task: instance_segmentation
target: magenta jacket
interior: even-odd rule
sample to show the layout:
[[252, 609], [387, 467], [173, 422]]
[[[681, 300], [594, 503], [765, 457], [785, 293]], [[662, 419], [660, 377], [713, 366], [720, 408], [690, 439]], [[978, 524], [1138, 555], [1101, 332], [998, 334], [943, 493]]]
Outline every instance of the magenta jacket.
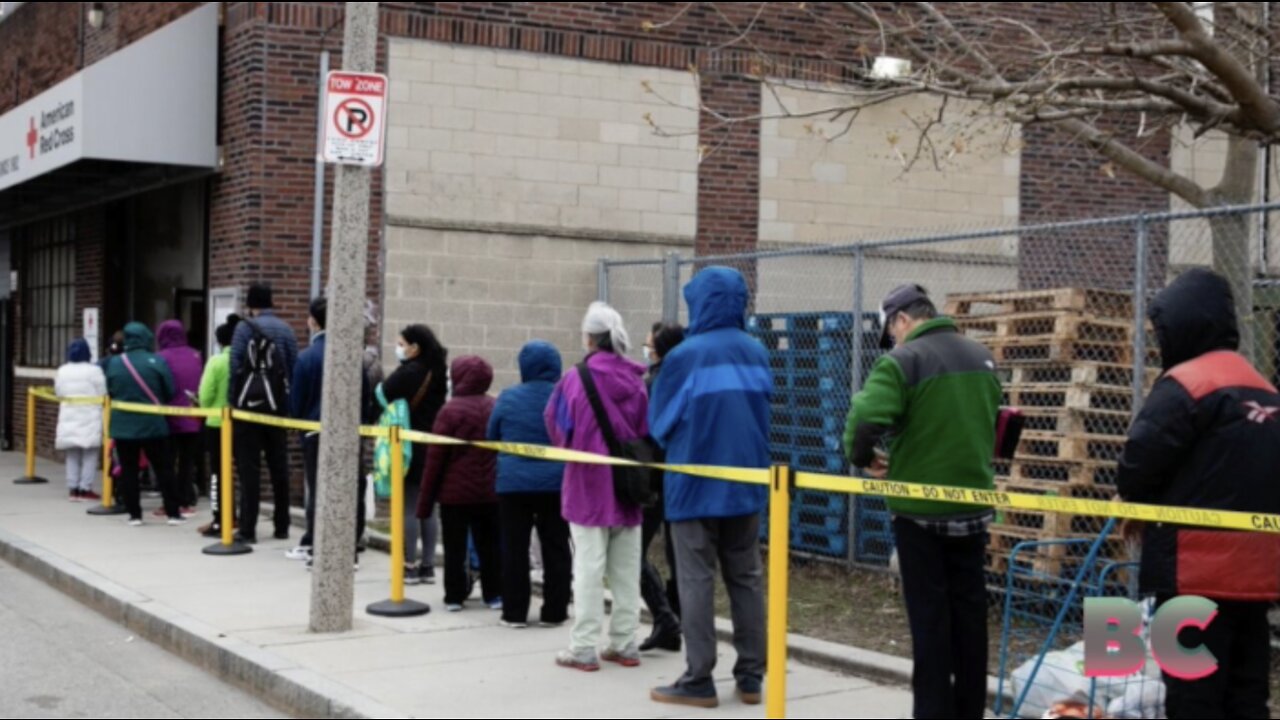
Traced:
[[[158, 330], [157, 343], [159, 350], [158, 355], [164, 359], [171, 370], [175, 385], [175, 392], [172, 400], [169, 404], [174, 407], [193, 407], [187, 391], [198, 397], [200, 383], [203, 373], [203, 361], [200, 353], [189, 346], [186, 331], [181, 322], [177, 320], [170, 320], [161, 324]], [[204, 420], [200, 418], [168, 418], [171, 434], [200, 433], [204, 427]]]

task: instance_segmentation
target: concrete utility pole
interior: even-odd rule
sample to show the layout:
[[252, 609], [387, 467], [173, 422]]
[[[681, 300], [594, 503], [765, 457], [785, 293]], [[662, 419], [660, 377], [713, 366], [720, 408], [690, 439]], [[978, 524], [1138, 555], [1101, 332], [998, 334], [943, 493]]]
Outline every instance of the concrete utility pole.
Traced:
[[[351, 631], [353, 625], [355, 532], [357, 501], [361, 380], [364, 339], [363, 307], [365, 303], [371, 187], [371, 169], [341, 164], [337, 166], [329, 270], [330, 278], [322, 412], [323, 433], [320, 448], [310, 623], [311, 632], [330, 633]], [[346, 2], [343, 70], [358, 72], [375, 72], [378, 34], [378, 2]]]

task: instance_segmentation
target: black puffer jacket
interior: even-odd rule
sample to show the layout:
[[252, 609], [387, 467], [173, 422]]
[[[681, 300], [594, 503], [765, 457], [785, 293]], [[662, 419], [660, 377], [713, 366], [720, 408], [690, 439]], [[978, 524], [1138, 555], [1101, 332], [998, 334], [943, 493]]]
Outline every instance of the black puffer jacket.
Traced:
[[[1237, 351], [1239, 339], [1231, 290], [1225, 279], [1206, 270], [1193, 270], [1180, 277], [1157, 297], [1149, 313], [1159, 338], [1164, 371], [1131, 428], [1119, 469], [1118, 486], [1124, 499], [1140, 503], [1273, 514], [1280, 513], [1280, 394]], [[1227, 600], [1274, 601], [1280, 598], [1280, 535], [1214, 530], [1156, 522], [1145, 528], [1140, 584], [1144, 592], [1163, 594], [1192, 594]]]

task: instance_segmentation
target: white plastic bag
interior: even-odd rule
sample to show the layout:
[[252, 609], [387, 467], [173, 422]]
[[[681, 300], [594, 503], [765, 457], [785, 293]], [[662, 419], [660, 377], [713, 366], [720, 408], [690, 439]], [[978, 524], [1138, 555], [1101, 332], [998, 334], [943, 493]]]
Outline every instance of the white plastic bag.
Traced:
[[[1087, 699], [1091, 683], [1081, 670], [1084, 658], [1083, 645], [1078, 644], [1066, 650], [1053, 651], [1047, 654], [1028, 691], [1019, 712], [1020, 716], [1026, 718], [1040, 718], [1059, 701], [1082, 697]], [[1020, 696], [1036, 664], [1036, 659], [1032, 658], [1011, 673], [1011, 686], [1015, 700]]]
[[1107, 717], [1125, 720], [1144, 720], [1150, 718], [1163, 718], [1165, 714], [1166, 688], [1160, 679], [1138, 679], [1129, 683], [1123, 695], [1111, 701], [1107, 707]]

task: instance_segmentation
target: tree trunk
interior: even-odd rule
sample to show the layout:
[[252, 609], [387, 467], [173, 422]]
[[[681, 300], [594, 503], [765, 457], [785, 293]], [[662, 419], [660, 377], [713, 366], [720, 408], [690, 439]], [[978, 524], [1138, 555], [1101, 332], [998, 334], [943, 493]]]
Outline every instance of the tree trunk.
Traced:
[[1211, 218], [1210, 223], [1212, 235], [1213, 269], [1228, 280], [1234, 297], [1240, 333], [1240, 352], [1252, 361], [1256, 360], [1256, 356], [1253, 302], [1253, 272], [1251, 255], [1252, 221], [1257, 216], [1253, 214], [1238, 214]]

